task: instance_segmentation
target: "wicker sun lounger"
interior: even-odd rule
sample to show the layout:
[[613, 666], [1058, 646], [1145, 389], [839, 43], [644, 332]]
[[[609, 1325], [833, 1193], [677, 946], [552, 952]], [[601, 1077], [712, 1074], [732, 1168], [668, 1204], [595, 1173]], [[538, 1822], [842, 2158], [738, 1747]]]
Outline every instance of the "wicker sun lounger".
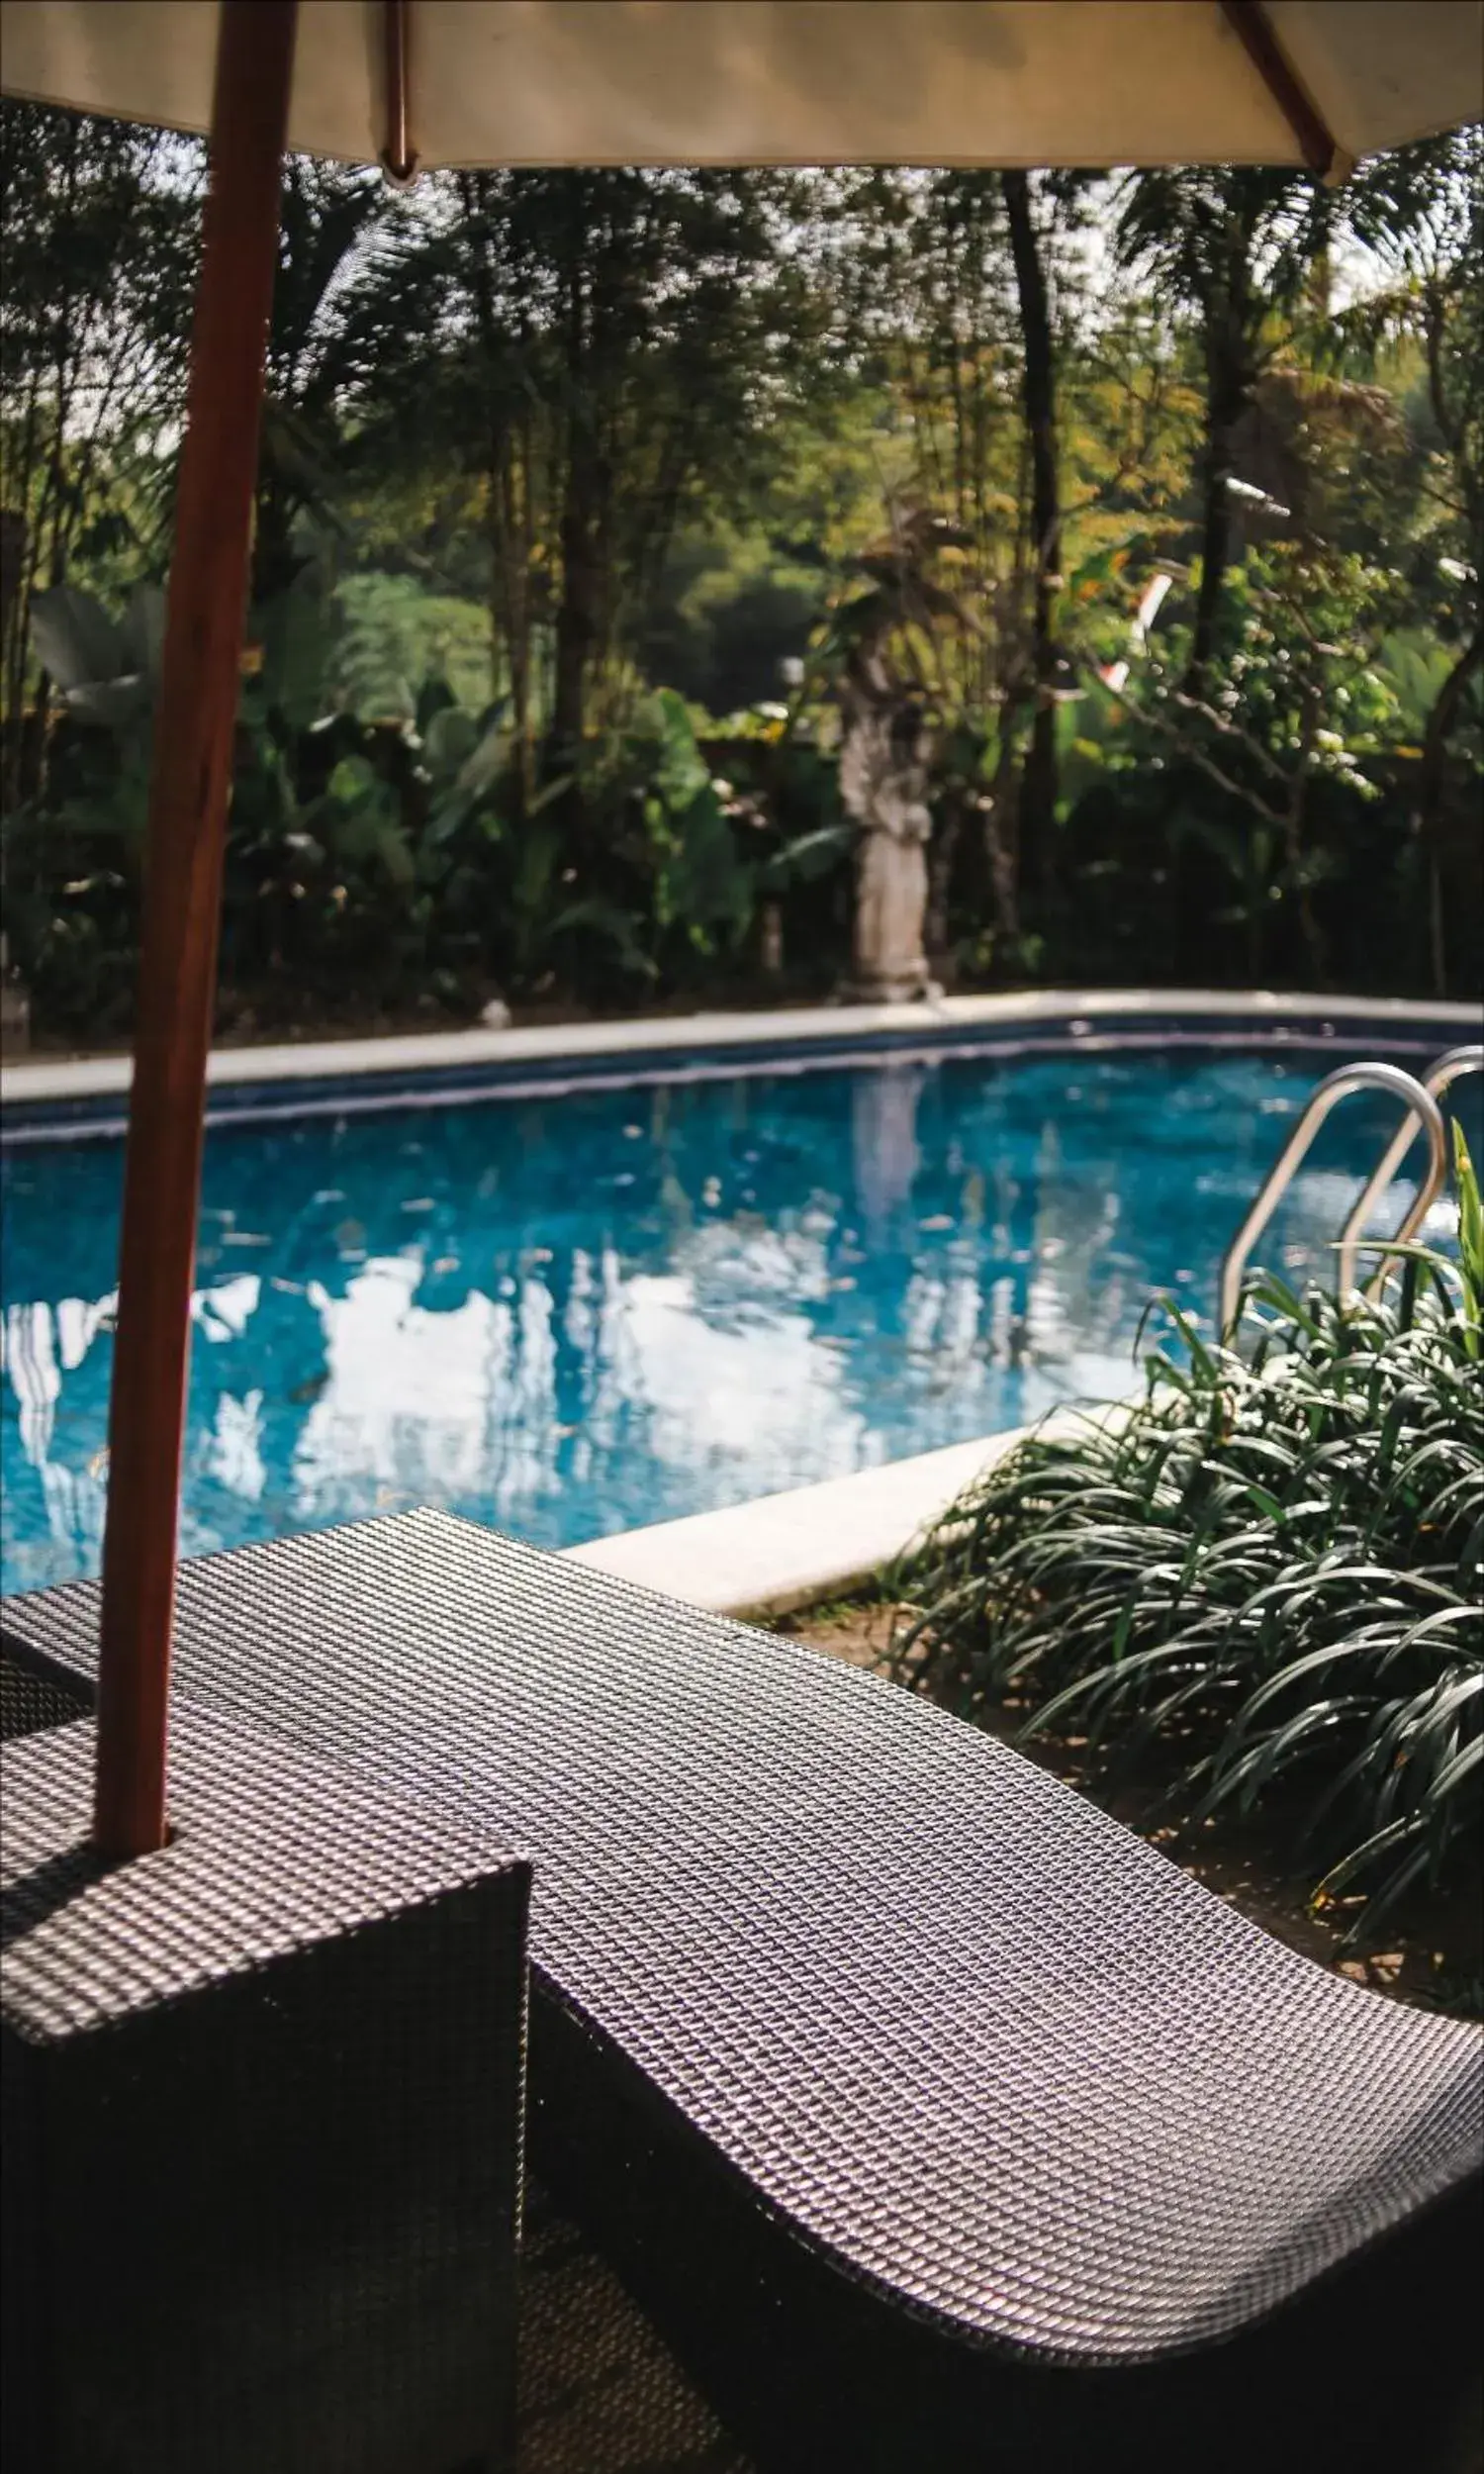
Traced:
[[[621, 2274], [758, 2466], [795, 2474], [1318, 2474], [1465, 2467], [1478, 2299], [1481, 2039], [1474, 2029], [1391, 2004], [1282, 1949], [1094, 1808], [995, 1742], [894, 1687], [802, 1648], [682, 1607], [437, 1513], [420, 1513], [187, 1563], [179, 1586], [177, 1687], [510, 1840], [535, 1857], [530, 2150], [536, 2171]], [[67, 1695], [88, 1688], [98, 1591], [82, 1584], [5, 1602], [9, 1656]]]
[[172, 1734], [172, 1844], [139, 1861], [105, 1863], [90, 1847], [93, 1723], [57, 1724], [56, 1698], [6, 1688], [0, 1775], [0, 2464], [11, 2474], [509, 2474], [512, 2453], [529, 1868], [428, 1801], [408, 1800], [220, 1709], [179, 1706]]

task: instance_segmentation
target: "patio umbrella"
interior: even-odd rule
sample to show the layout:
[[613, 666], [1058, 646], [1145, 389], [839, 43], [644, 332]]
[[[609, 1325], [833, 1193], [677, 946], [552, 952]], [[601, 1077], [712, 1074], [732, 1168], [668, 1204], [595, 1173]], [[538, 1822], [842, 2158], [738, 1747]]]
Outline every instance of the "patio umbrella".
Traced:
[[[290, 146], [374, 162], [386, 144], [388, 28], [404, 27], [412, 48], [413, 139], [425, 165], [856, 162], [1092, 165], [1195, 160], [1328, 163], [1327, 148], [1350, 158], [1453, 126], [1481, 107], [1481, 18], [1474, 0], [413, 0], [405, 11], [353, 0], [304, 0], [288, 125]], [[194, 132], [210, 127], [218, 9], [214, 0], [6, 0], [4, 83], [9, 91]]]
[[7, 93], [211, 135], [211, 160], [150, 793], [140, 980], [123, 1223], [101, 1642], [96, 1839], [110, 1854], [133, 1855], [163, 1845], [167, 1689], [193, 1259], [224, 845], [282, 153], [285, 145], [384, 166], [399, 180], [422, 164], [856, 162], [1088, 166], [1210, 160], [1304, 164], [1333, 181], [1360, 154], [1458, 126], [1484, 109], [1484, 0], [0, 0], [0, 75]]

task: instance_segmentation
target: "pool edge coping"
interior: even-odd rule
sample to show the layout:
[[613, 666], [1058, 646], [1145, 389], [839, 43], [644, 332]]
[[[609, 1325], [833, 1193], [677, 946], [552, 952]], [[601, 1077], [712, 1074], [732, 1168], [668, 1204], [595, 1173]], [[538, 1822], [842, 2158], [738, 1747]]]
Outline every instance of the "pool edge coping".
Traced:
[[[1452, 1000], [1181, 989], [1081, 990], [1055, 989], [996, 996], [952, 997], [892, 1004], [815, 1006], [608, 1020], [212, 1049], [206, 1073], [210, 1089], [346, 1080], [480, 1067], [541, 1066], [607, 1058], [684, 1056], [693, 1049], [748, 1050], [920, 1031], [925, 1035], [1071, 1021], [1111, 1027], [1124, 1018], [1196, 1014], [1252, 1026], [1337, 1019], [1414, 1026], [1424, 1021], [1476, 1025], [1478, 1008]], [[83, 1100], [125, 1094], [132, 1082], [132, 1055], [86, 1056], [0, 1064], [0, 1108]]]
[[716, 1614], [754, 1621], [780, 1617], [860, 1589], [917, 1546], [970, 1485], [1033, 1434], [1063, 1436], [1127, 1411], [1128, 1401], [1068, 1403], [1030, 1424], [714, 1510], [621, 1531], [560, 1551], [564, 1559]]

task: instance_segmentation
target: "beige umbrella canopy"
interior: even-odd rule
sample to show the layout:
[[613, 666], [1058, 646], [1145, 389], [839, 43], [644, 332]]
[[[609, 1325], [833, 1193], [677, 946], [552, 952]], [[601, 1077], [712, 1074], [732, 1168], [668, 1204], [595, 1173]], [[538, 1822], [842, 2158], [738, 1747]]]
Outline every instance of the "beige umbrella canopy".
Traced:
[[9, 94], [211, 135], [211, 161], [156, 726], [110, 1424], [111, 1468], [104, 1559], [95, 1835], [105, 1852], [130, 1856], [163, 1845], [167, 1692], [194, 1248], [224, 846], [282, 154], [286, 145], [410, 173], [415, 164], [909, 163], [1087, 166], [1209, 160], [1303, 164], [1335, 180], [1361, 154], [1455, 127], [1484, 110], [1484, 0], [0, 0], [0, 80]]
[[[412, 143], [423, 164], [903, 163], [1011, 165], [1312, 161], [1317, 129], [1348, 159], [1453, 127], [1484, 108], [1484, 13], [1477, 0], [1270, 0], [1266, 8], [1209, 0], [414, 0], [399, 14], [373, 0], [303, 0], [287, 140], [296, 149], [374, 162], [387, 144], [386, 32], [389, 14], [406, 18]], [[4, 85], [9, 92], [194, 132], [210, 127], [218, 0], [3, 0]], [[1316, 130], [1295, 129], [1306, 103]]]

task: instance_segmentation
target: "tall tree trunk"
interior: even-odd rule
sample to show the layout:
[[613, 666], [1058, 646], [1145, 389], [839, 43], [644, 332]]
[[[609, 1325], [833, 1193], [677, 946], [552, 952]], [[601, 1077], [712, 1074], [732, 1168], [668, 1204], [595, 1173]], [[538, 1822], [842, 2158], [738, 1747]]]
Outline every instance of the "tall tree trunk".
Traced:
[[[250, 613], [287, 588], [293, 579], [296, 564], [292, 547], [292, 510], [272, 465], [273, 443], [270, 435], [260, 456], [254, 515], [252, 554], [247, 601]], [[264, 404], [265, 428], [272, 420], [272, 408]]]
[[1208, 407], [1202, 476], [1204, 502], [1201, 534], [1201, 572], [1189, 659], [1184, 685], [1186, 694], [1204, 697], [1215, 644], [1217, 623], [1231, 552], [1233, 526], [1228, 483], [1232, 469], [1231, 425]]
[[1456, 723], [1469, 681], [1484, 663], [1484, 625], [1481, 621], [1444, 679], [1428, 717], [1411, 827], [1426, 851], [1430, 878], [1430, 953], [1435, 997], [1446, 995], [1446, 966], [1438, 828], [1447, 745]]
[[[492, 556], [500, 629], [493, 642], [494, 667], [499, 668], [499, 634], [504, 636], [509, 673], [516, 750], [515, 791], [517, 821], [522, 820], [532, 796], [532, 714], [529, 605], [530, 567], [526, 526], [517, 498], [516, 460], [519, 453], [519, 438], [491, 434], [489, 494], [492, 513]], [[518, 479], [528, 497], [530, 476], [527, 461]], [[498, 693], [498, 678], [491, 693]]]
[[1218, 297], [1207, 302], [1205, 330], [1206, 380], [1205, 434], [1201, 473], [1203, 494], [1200, 584], [1184, 691], [1203, 697], [1216, 649], [1227, 572], [1232, 562], [1234, 529], [1229, 484], [1234, 472], [1236, 427], [1251, 401], [1253, 383], [1247, 338], [1251, 270], [1245, 243], [1239, 236]]
[[[568, 174], [571, 196], [565, 287], [564, 350], [566, 407], [563, 427], [565, 453], [559, 523], [561, 583], [555, 625], [553, 694], [547, 756], [548, 776], [575, 772], [583, 745], [591, 665], [600, 642], [602, 578], [598, 536], [602, 480], [593, 379], [589, 260], [589, 219], [582, 174]], [[579, 803], [572, 797], [563, 803], [575, 822]]]
[[999, 948], [1018, 944], [1021, 932], [1019, 890], [1023, 784], [1028, 770], [1017, 761], [1015, 736], [1005, 716], [1005, 736], [991, 793], [983, 807], [985, 847], [996, 935], [996, 962], [1000, 960]]
[[1284, 814], [1284, 853], [1289, 880], [1295, 893], [1296, 908], [1314, 992], [1324, 992], [1329, 986], [1328, 942], [1314, 907], [1312, 886], [1307, 882], [1305, 840], [1307, 791], [1321, 714], [1320, 691], [1311, 685], [1304, 695], [1300, 718], [1299, 748]]
[[555, 631], [555, 669], [550, 751], [553, 771], [570, 771], [580, 752], [584, 735], [590, 668], [601, 637], [600, 610], [601, 562], [597, 552], [598, 467], [586, 406], [574, 410], [569, 435], [560, 531], [562, 582]]
[[1061, 516], [1055, 403], [1055, 372], [1047, 285], [1031, 212], [1028, 178], [1023, 170], [1005, 170], [1001, 175], [1015, 271], [1023, 344], [1023, 407], [1031, 460], [1031, 523], [1034, 565], [1033, 655], [1036, 703], [1020, 795], [1020, 830], [1044, 868], [1058, 791], [1057, 716], [1055, 702], [1054, 578], [1061, 570]]
[[6, 808], [20, 804], [24, 722], [23, 692], [29, 633], [27, 611], [31, 541], [24, 506], [0, 508], [0, 661], [3, 665], [3, 688], [0, 692], [0, 712], [4, 732], [3, 767], [0, 774]]
[[955, 865], [962, 836], [965, 812], [962, 798], [957, 795], [945, 803], [940, 822], [929, 843], [927, 855], [928, 887], [923, 942], [928, 964], [945, 972], [950, 956], [951, 907]]
[[[522, 462], [520, 479], [529, 497], [528, 413], [517, 425], [510, 422], [502, 381], [505, 340], [496, 313], [488, 219], [500, 211], [500, 196], [489, 174], [463, 174], [459, 182], [466, 228], [472, 235], [470, 280], [477, 313], [489, 399], [485, 439], [485, 518], [490, 556], [491, 698], [498, 698], [501, 685], [501, 649], [504, 645], [510, 680], [516, 750], [514, 789], [517, 822], [523, 820], [532, 795], [528, 527], [517, 520], [516, 462]], [[523, 323], [518, 337], [522, 351], [526, 340]], [[521, 460], [521, 438], [528, 449]]]

